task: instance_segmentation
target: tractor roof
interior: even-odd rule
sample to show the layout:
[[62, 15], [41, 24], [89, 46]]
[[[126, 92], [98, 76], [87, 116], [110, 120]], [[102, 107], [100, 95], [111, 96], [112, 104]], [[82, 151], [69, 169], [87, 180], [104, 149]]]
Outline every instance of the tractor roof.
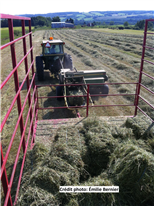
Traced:
[[65, 43], [63, 41], [59, 40], [43, 40], [43, 44], [46, 44], [48, 41], [50, 44], [54, 44]]

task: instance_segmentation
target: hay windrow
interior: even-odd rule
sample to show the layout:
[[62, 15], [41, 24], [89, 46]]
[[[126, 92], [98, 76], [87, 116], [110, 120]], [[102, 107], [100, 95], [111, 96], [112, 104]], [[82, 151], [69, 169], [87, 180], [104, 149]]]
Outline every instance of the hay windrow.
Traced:
[[[58, 129], [50, 148], [48, 151], [43, 145], [36, 143], [33, 151], [28, 151], [25, 171], [23, 177], [19, 196], [18, 205], [46, 205], [60, 205], [77, 205], [81, 206], [88, 205], [92, 206], [97, 205], [112, 205], [116, 206], [125, 205], [144, 206], [152, 204], [154, 195], [154, 165], [153, 144], [153, 140], [150, 133], [147, 134], [146, 139], [139, 138], [139, 134], [144, 135], [145, 129], [143, 133], [139, 129], [136, 137], [135, 128], [142, 128], [139, 126], [137, 127], [137, 118], [136, 120], [135, 127], [131, 128], [128, 125], [129, 119], [127, 119], [126, 123], [119, 127], [115, 125], [110, 125], [104, 120], [98, 120], [95, 118], [86, 118], [81, 126], [62, 127]], [[59, 193], [59, 186], [70, 186], [69, 185], [78, 186], [107, 186], [114, 185], [120, 187], [120, 194], [106, 193]]]

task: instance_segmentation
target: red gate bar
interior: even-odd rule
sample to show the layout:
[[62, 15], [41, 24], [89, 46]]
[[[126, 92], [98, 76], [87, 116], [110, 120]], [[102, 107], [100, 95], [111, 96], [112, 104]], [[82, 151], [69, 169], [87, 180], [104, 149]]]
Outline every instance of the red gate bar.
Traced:
[[[145, 112], [142, 112], [144, 111], [140, 109], [138, 105], [139, 103], [139, 98], [141, 98], [140, 94], [141, 86], [143, 87], [150, 92], [153, 93], [153, 91], [152, 91], [146, 87], [142, 84], [141, 85], [142, 81], [142, 74], [143, 74], [150, 78], [154, 80], [154, 76], [153, 78], [152, 76], [147, 74], [144, 72], [143, 71], [144, 61], [153, 65], [154, 65], [154, 63], [150, 61], [144, 59], [145, 55], [145, 48], [149, 48], [146, 46], [146, 42], [147, 34], [154, 34], [154, 33], [148, 32], [147, 33], [148, 26], [148, 22], [153, 21], [154, 23], [154, 19], [147, 19], [149, 20], [145, 20], [145, 25], [144, 34], [142, 53], [141, 63], [140, 70], [139, 79], [136, 92], [137, 94], [135, 102], [135, 112], [134, 114], [136, 117], [137, 113], [138, 108], [145, 116]], [[154, 48], [150, 47], [149, 49], [154, 49]], [[150, 106], [152, 105], [147, 104]], [[151, 119], [150, 116], [149, 118]], [[147, 114], [146, 116], [148, 116]]]
[[[13, 100], [1, 124], [0, 130], [2, 131], [11, 112], [16, 101], [17, 102], [18, 114], [18, 119], [14, 128], [14, 131], [12, 131], [12, 136], [8, 147], [4, 158], [3, 155], [3, 150], [1, 145], [1, 169], [0, 176], [2, 183], [5, 199], [4, 205], [8, 205], [12, 206], [13, 204], [11, 194], [11, 189], [13, 182], [17, 164], [18, 162], [20, 152], [22, 146], [24, 154], [23, 158], [22, 165], [20, 169], [20, 173], [18, 181], [17, 192], [18, 195], [20, 186], [26, 154], [27, 150], [30, 140], [31, 135], [33, 140], [34, 131], [33, 120], [35, 123], [36, 117], [36, 105], [37, 105], [35, 81], [34, 65], [33, 54], [32, 38], [31, 25], [31, 18], [20, 17], [11, 15], [0, 14], [2, 19], [8, 19], [8, 23], [9, 31], [10, 42], [0, 47], [1, 51], [9, 46], [11, 50], [12, 64], [13, 69], [10, 73], [0, 86], [1, 91], [3, 88], [14, 74], [14, 79], [16, 95], [15, 95]], [[17, 150], [16, 156], [11, 176], [10, 181], [8, 181], [6, 170], [6, 165], [15, 136], [19, 125], [20, 125], [20, 130], [21, 136], [19, 146]], [[17, 64], [16, 58], [15, 43], [23, 39], [23, 45], [24, 57]], [[22, 36], [16, 39], [14, 39], [13, 23], [13, 19], [21, 20], [22, 28]], [[26, 74], [20, 86], [19, 87], [18, 68], [24, 60], [25, 64], [25, 68]], [[22, 106], [21, 102], [21, 97], [20, 93], [22, 89], [25, 82], [27, 83], [27, 93]], [[28, 101], [29, 108], [27, 114], [26, 119], [24, 124], [23, 118], [23, 114], [25, 106], [27, 101]], [[29, 24], [29, 33], [25, 35], [25, 20], [28, 20]], [[27, 126], [29, 120], [30, 118], [30, 125], [28, 131], [27, 142], [25, 142], [25, 134]], [[26, 47], [26, 39], [29, 35], [30, 47], [28, 53]], [[28, 60], [27, 58], [29, 54], [31, 57], [30, 67], [28, 69]], [[29, 74], [32, 70], [32, 79], [30, 84], [29, 78]], [[33, 87], [33, 92], [31, 96], [31, 90]], [[17, 200], [17, 195], [16, 196], [15, 200]], [[15, 204], [17, 202], [14, 202], [14, 206]], [[33, 111], [32, 109], [33, 106]]]

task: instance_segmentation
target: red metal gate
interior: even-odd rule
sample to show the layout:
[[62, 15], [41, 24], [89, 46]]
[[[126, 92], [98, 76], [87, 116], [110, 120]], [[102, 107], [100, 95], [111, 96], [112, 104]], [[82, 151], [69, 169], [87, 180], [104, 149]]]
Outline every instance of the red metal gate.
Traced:
[[[135, 105], [135, 117], [137, 114], [137, 110], [139, 110], [146, 116], [151, 119], [152, 122], [154, 122], [154, 120], [152, 119], [141, 109], [139, 105], [139, 101], [140, 99], [142, 100], [153, 109], [154, 109], [154, 103], [152, 104], [146, 100], [146, 99], [142, 97], [140, 93], [141, 89], [142, 88], [146, 89], [145, 90], [153, 95], [154, 95], [154, 91], [153, 91], [145, 86], [145, 85], [142, 84], [142, 76], [144, 75], [149, 78], [153, 80], [154, 80], [154, 76], [152, 76], [148, 74], [144, 71], [144, 62], [148, 62], [146, 63], [154, 65], [154, 62], [152, 62], [148, 60], [145, 59], [145, 51], [146, 49], [153, 50], [154, 50], [154, 48], [152, 47], [150, 47], [146, 45], [147, 35], [154, 35], [154, 33], [152, 32], [148, 32], [148, 22], [154, 22], [154, 19], [148, 19], [150, 20], [146, 20], [145, 23], [144, 36], [142, 52], [141, 64], [140, 68], [139, 79], [137, 86], [137, 93]], [[153, 98], [154, 100], [154, 97]]]
[[[14, 79], [16, 95], [11, 103], [9, 108], [1, 124], [1, 132], [3, 132], [4, 127], [7, 123], [8, 118], [16, 102], [17, 104], [18, 114], [18, 118], [10, 139], [9, 145], [6, 151], [5, 156], [3, 154], [3, 145], [1, 145], [1, 178], [4, 194], [4, 205], [15, 205], [17, 200], [23, 171], [28, 146], [32, 147], [34, 143], [35, 138], [35, 134], [37, 119], [37, 113], [39, 109], [44, 109], [38, 107], [37, 102], [38, 98], [48, 98], [50, 97], [37, 97], [37, 89], [39, 86], [35, 87], [35, 82], [34, 64], [33, 55], [32, 36], [31, 27], [31, 19], [29, 18], [20, 17], [2, 14], [1, 17], [3, 19], [8, 19], [10, 42], [0, 47], [2, 50], [10, 46], [11, 52], [11, 56], [13, 69], [7, 77], [2, 83], [0, 87], [2, 92], [2, 90], [10, 80], [13, 75]], [[87, 85], [87, 106], [83, 106], [87, 110], [86, 114], [88, 117], [88, 111], [89, 107], [112, 106], [112, 107], [119, 106], [134, 106], [135, 110], [134, 116], [136, 116], [139, 109], [144, 115], [149, 116], [139, 107], [139, 100], [141, 99], [154, 110], [154, 105], [150, 103], [144, 98], [140, 95], [141, 88], [145, 89], [153, 95], [154, 91], [146, 87], [142, 83], [142, 75], [144, 75], [153, 80], [154, 80], [154, 77], [144, 72], [143, 69], [144, 61], [154, 65], [154, 63], [149, 61], [145, 59], [145, 49], [150, 49], [154, 50], [152, 47], [146, 46], [146, 40], [147, 34], [154, 34], [154, 33], [147, 33], [148, 23], [149, 22], [154, 20], [146, 20], [145, 25], [143, 48], [142, 54], [141, 65], [139, 76], [139, 81], [131, 84], [133, 84], [137, 85], [135, 94], [109, 94], [109, 96], [135, 95], [135, 101], [133, 105], [95, 105], [93, 106], [89, 105], [89, 85]], [[18, 126], [20, 129], [20, 140], [15, 159], [10, 179], [9, 181], [6, 168], [7, 161], [17, 132]], [[11, 190], [13, 182], [21, 148], [23, 148], [23, 154], [22, 161], [20, 169], [20, 174], [18, 178], [18, 184], [16, 190], [15, 198], [12, 200], [11, 194]], [[21, 20], [22, 30], [22, 35], [19, 39], [14, 39], [13, 19]], [[19, 41], [19, 40], [23, 40], [23, 49], [24, 57], [17, 63], [15, 48], [15, 43]], [[25, 72], [26, 74], [21, 84], [20, 85], [19, 80], [18, 69], [22, 62], [26, 63], [25, 64]], [[27, 86], [26, 98], [24, 98], [22, 104], [22, 96], [21, 91], [26, 81], [26, 88]], [[25, 21], [29, 21], [29, 32], [25, 35]], [[26, 37], [29, 37], [29, 42], [30, 48], [27, 53]], [[28, 104], [28, 111], [25, 116], [25, 108], [27, 102]], [[108, 83], [109, 85], [114, 84], [130, 84], [130, 83]], [[30, 65], [28, 69], [28, 57], [30, 54]], [[56, 108], [52, 107], [52, 109], [60, 109], [55, 107]], [[149, 117], [153, 123], [154, 120]], [[31, 73], [31, 82], [30, 79], [30, 71]], [[29, 131], [26, 134], [26, 129]], [[55, 96], [50, 98], [56, 98]], [[29, 141], [31, 136], [31, 142]], [[51, 109], [50, 107], [46, 109]]]
[[[5, 198], [4, 205], [13, 205], [11, 194], [11, 190], [20, 153], [22, 146], [23, 150], [23, 158], [18, 181], [14, 203], [16, 202], [20, 186], [21, 179], [23, 171], [26, 154], [28, 148], [30, 137], [31, 136], [33, 137], [35, 129], [34, 127], [35, 123], [36, 105], [35, 90], [36, 92], [35, 81], [34, 65], [33, 54], [32, 37], [31, 24], [31, 19], [27, 18], [9, 15], [1, 14], [1, 19], [8, 19], [8, 23], [9, 31], [10, 42], [2, 46], [1, 47], [1, 51], [2, 50], [10, 46], [11, 51], [12, 65], [13, 68], [11, 72], [7, 77], [2, 83], [0, 87], [1, 92], [14, 74], [14, 78], [15, 88], [16, 94], [3, 120], [2, 121], [0, 130], [3, 132], [4, 127], [15, 103], [17, 103], [18, 115], [18, 119], [15, 126], [14, 131], [12, 131], [12, 137], [10, 138], [10, 142], [4, 158], [3, 154], [3, 147], [1, 144], [1, 179]], [[19, 146], [17, 150], [16, 156], [11, 176], [9, 181], [6, 169], [6, 165], [9, 155], [13, 155], [10, 152], [18, 127], [20, 127], [20, 141]], [[22, 30], [22, 35], [19, 39], [14, 39], [13, 19], [21, 20]], [[22, 59], [18, 62], [16, 56], [15, 45], [19, 40], [23, 40], [23, 51], [24, 55]], [[23, 61], [25, 65], [25, 72], [26, 74], [21, 84], [19, 82], [18, 69]], [[22, 103], [21, 91], [24, 85], [25, 82], [27, 86], [27, 92], [26, 97], [23, 104]], [[26, 35], [25, 30], [25, 21], [28, 21], [29, 25], [29, 31]], [[24, 112], [25, 106], [27, 102], [29, 108], [25, 118], [24, 117]], [[27, 53], [26, 37], [30, 36], [29, 37], [29, 42], [30, 48]], [[30, 125], [28, 129], [28, 134], [25, 133], [27, 127], [28, 121], [30, 121]], [[30, 66], [28, 69], [28, 55], [30, 55]], [[30, 83], [30, 71], [32, 79]]]

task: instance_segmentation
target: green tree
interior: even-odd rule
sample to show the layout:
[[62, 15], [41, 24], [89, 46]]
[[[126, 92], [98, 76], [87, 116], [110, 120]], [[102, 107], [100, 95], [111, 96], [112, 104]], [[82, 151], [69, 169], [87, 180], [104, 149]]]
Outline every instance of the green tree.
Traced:
[[148, 25], [148, 29], [153, 30], [154, 28], [154, 22], [150, 22], [149, 20]]
[[74, 25], [74, 21], [71, 17], [69, 20], [68, 18], [65, 22], [69, 23], [73, 23]]
[[51, 22], [51, 18], [49, 17], [46, 18], [41, 16], [36, 16], [38, 17], [33, 17], [31, 18], [32, 26], [50, 26]]
[[[142, 21], [138, 21], [135, 25], [135, 27], [140, 29], [144, 29], [145, 25], [145, 20], [140, 20]], [[148, 29], [152, 30], [154, 27], [154, 22], [150, 22], [149, 20], [148, 25]]]
[[94, 20], [93, 23], [94, 27], [96, 24], [96, 22]]
[[60, 16], [55, 16], [57, 17], [53, 17], [51, 21], [54, 22], [61, 22], [60, 18], [58, 17]]
[[126, 23], [125, 21], [123, 25], [125, 26], [125, 27], [129, 25], [130, 24], [126, 21]]
[[135, 27], [140, 29], [144, 29], [145, 24], [145, 20], [140, 20], [142, 21], [138, 21], [135, 25]]

